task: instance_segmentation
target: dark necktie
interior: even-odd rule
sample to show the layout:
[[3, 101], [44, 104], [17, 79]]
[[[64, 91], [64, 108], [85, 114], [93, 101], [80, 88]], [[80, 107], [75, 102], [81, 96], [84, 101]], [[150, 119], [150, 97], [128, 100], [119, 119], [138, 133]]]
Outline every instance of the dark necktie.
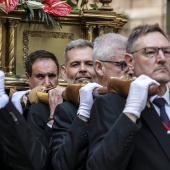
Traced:
[[170, 121], [165, 110], [165, 102], [166, 102], [164, 98], [156, 98], [158, 99], [154, 99], [153, 103], [159, 107], [160, 109], [160, 116], [165, 126], [166, 125], [168, 127], [165, 129], [170, 128]]

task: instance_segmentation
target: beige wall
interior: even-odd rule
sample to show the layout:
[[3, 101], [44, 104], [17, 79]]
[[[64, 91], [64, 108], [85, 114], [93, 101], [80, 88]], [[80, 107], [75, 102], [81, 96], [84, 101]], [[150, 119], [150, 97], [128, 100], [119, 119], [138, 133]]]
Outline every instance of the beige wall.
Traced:
[[[126, 14], [127, 15], [129, 19], [128, 23], [124, 26], [120, 32], [122, 34], [126, 36], [128, 36], [128, 35], [131, 30], [131, 29], [140, 24], [151, 24], [158, 23], [165, 32], [166, 30], [166, 0], [112, 0], [112, 1], [111, 5], [116, 13]], [[92, 1], [88, 3], [92, 3], [95, 2], [99, 5], [97, 6], [101, 6], [101, 3], [98, 1], [100, 0], [89, 0]]]

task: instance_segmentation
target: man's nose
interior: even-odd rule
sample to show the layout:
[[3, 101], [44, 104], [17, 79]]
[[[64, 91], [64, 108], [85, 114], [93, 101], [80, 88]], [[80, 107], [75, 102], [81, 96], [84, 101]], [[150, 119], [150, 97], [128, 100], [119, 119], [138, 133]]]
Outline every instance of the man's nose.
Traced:
[[45, 76], [43, 85], [47, 87], [51, 87], [51, 85], [50, 80], [48, 76]]
[[86, 66], [83, 64], [81, 64], [80, 67], [80, 71], [86, 71]]
[[160, 51], [159, 49], [158, 54], [156, 57], [156, 59], [159, 63], [159, 61], [165, 61], [166, 57], [161, 49]]

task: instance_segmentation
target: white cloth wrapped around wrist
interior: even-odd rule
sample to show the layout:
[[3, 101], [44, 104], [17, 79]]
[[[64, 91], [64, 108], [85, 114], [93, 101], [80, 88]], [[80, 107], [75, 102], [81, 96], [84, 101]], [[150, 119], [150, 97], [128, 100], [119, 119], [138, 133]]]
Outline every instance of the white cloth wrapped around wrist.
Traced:
[[5, 75], [3, 71], [0, 70], [0, 109], [5, 107], [7, 104], [9, 100], [9, 97], [5, 94], [4, 83], [4, 79]]
[[0, 109], [5, 107], [9, 101], [9, 98], [7, 94], [4, 94], [0, 96]]

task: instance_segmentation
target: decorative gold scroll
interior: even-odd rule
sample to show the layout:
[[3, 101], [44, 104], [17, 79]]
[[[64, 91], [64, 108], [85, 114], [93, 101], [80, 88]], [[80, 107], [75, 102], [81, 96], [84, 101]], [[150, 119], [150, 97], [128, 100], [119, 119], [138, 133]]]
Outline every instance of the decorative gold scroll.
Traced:
[[67, 39], [65, 38], [72, 40], [74, 40], [74, 35], [73, 33], [59, 32], [55, 32], [39, 31], [32, 31], [27, 30], [23, 31], [23, 61], [24, 63], [28, 55], [28, 50], [29, 50], [28, 46], [29, 42], [29, 37], [41, 37], [52, 38], [56, 38]]

